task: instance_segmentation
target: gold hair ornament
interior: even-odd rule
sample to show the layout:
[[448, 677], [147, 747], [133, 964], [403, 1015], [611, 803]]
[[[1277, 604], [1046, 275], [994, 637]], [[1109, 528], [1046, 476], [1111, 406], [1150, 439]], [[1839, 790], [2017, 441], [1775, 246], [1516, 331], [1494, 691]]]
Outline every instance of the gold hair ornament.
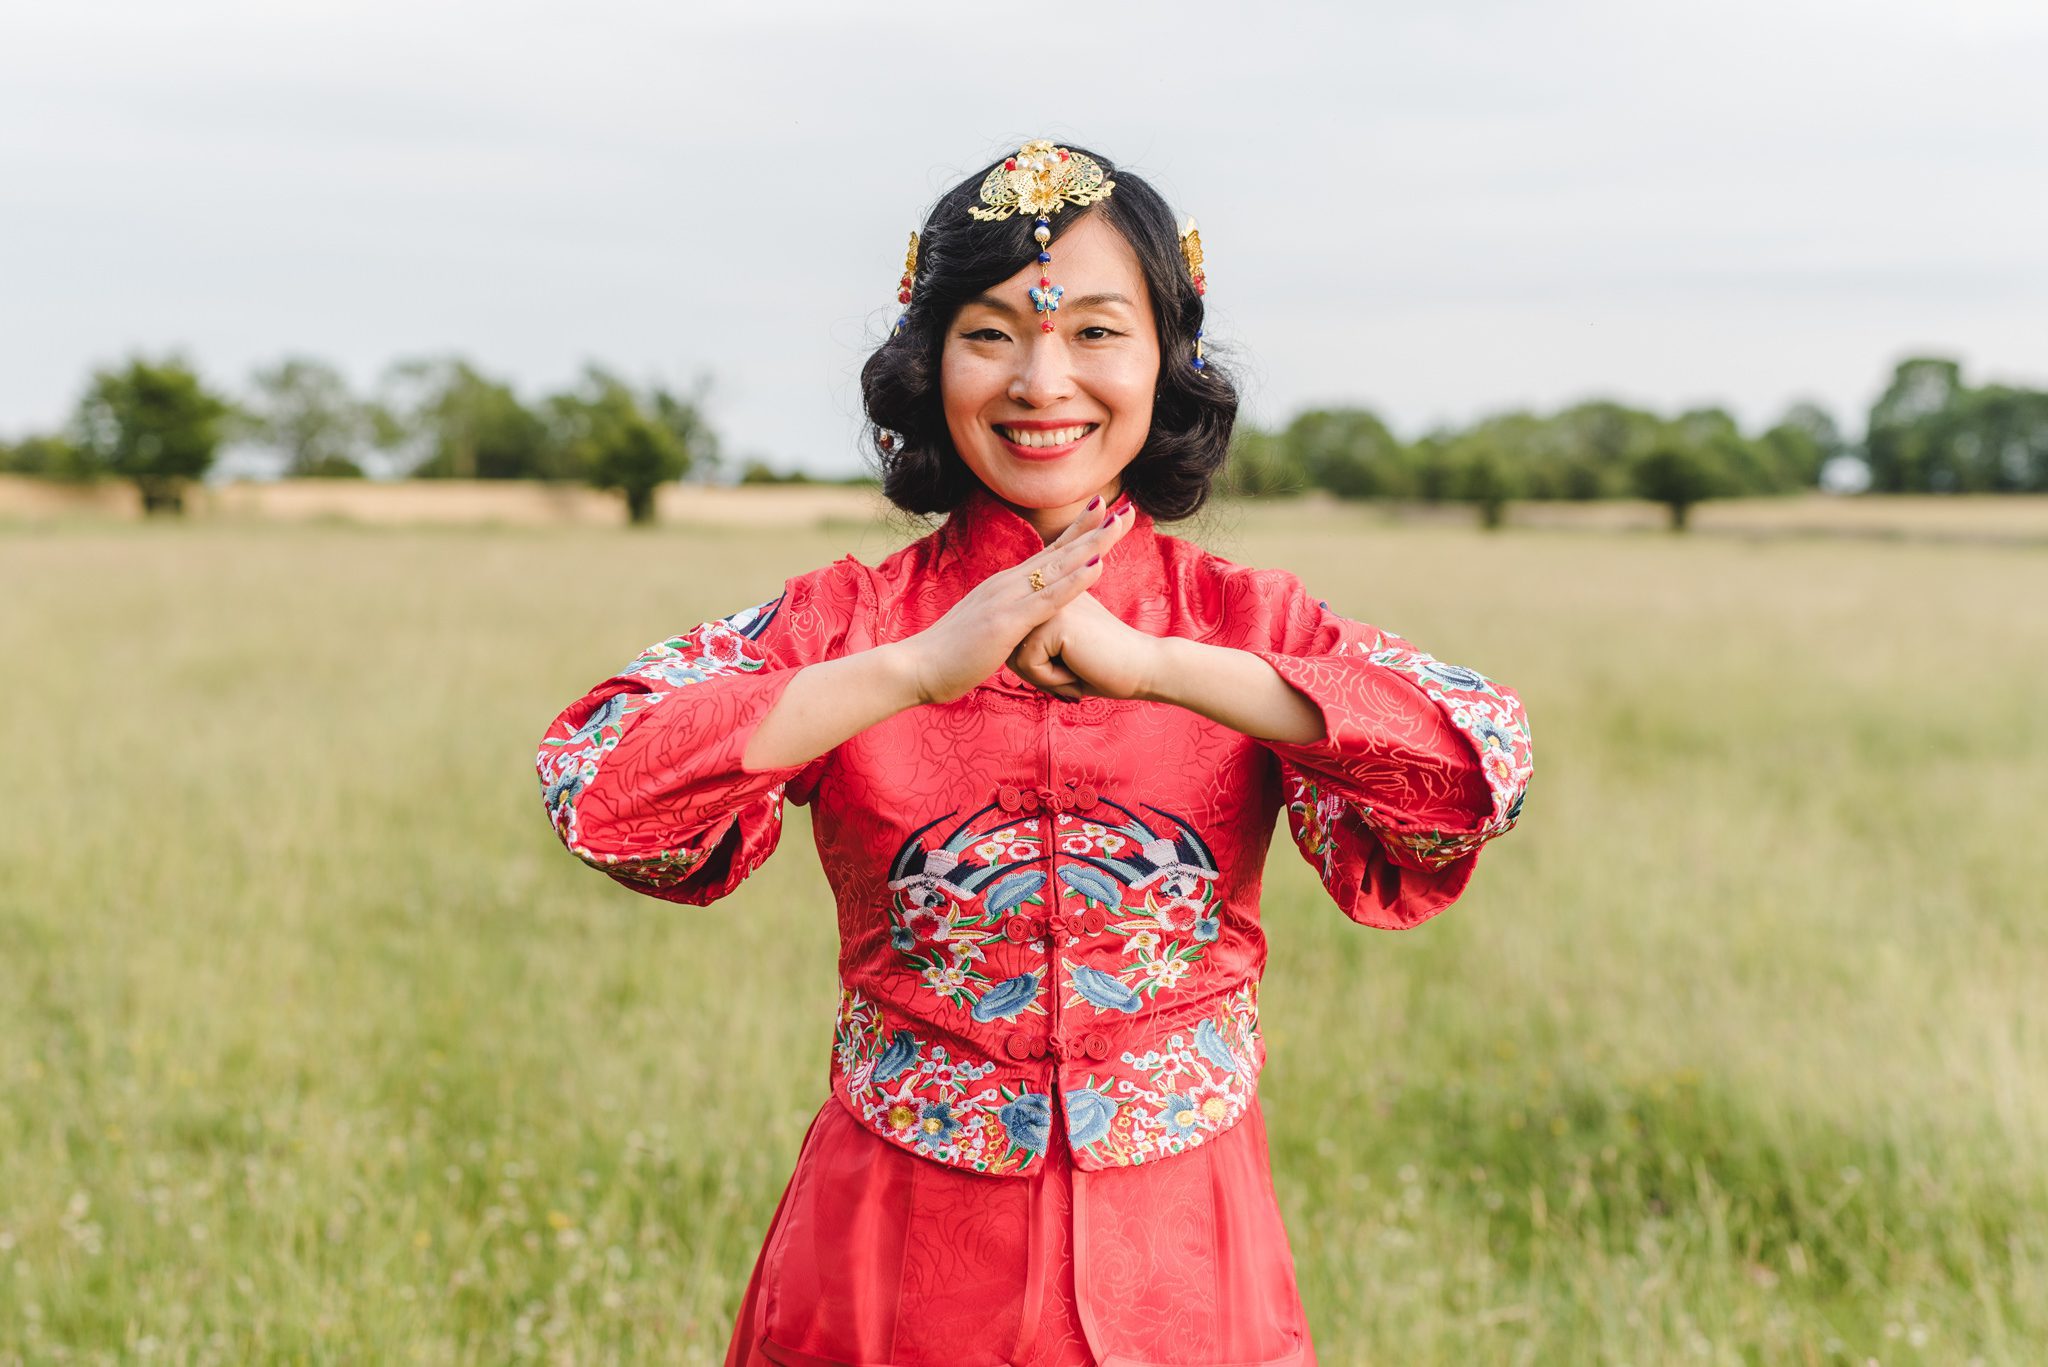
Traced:
[[[1206, 294], [1206, 280], [1203, 251], [1195, 220], [1192, 216], [1180, 233], [1180, 247], [1198, 297]], [[1203, 354], [1203, 330], [1197, 327], [1195, 334], [1193, 368], [1204, 369], [1206, 364]]]
[[905, 260], [905, 268], [899, 284], [898, 301], [906, 307], [906, 311], [898, 317], [893, 332], [901, 332], [907, 325], [907, 306], [911, 303], [920, 237], [916, 231], [911, 231], [909, 238], [909, 243]]
[[986, 175], [978, 192], [984, 207], [970, 206], [970, 216], [980, 221], [999, 221], [1019, 212], [1035, 215], [1034, 238], [1038, 245], [1039, 283], [1028, 291], [1036, 312], [1043, 315], [1040, 326], [1045, 333], [1055, 330], [1051, 314], [1059, 308], [1064, 289], [1049, 279], [1050, 215], [1065, 204], [1090, 205], [1108, 197], [1114, 187], [1099, 162], [1084, 154], [1058, 147], [1046, 139], [1030, 140]]

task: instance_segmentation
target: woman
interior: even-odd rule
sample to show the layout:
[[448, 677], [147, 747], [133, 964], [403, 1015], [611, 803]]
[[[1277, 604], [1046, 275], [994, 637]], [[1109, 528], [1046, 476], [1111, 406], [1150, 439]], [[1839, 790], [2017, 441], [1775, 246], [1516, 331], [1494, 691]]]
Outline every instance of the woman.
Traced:
[[1084, 151], [1034, 142], [945, 194], [912, 244], [901, 320], [862, 375], [887, 497], [909, 512], [951, 514], [938, 530], [871, 567], [850, 557], [789, 579], [774, 599], [659, 644], [563, 711], [538, 757], [550, 820], [571, 852], [631, 888], [675, 902], [705, 905], [734, 889], [776, 847], [784, 801], [806, 802], [839, 912], [842, 991], [826, 1101], [812, 1122], [739, 1309], [728, 1364], [1305, 1364], [1315, 1360], [1276, 1203], [1254, 1083], [1264, 1058], [1255, 999], [1265, 956], [1257, 909], [1263, 859], [1278, 812], [1340, 909], [1366, 926], [1411, 927], [1448, 906], [1470, 881], [1480, 845], [1515, 824], [1531, 769], [1527, 720], [1514, 692], [1317, 602], [1289, 572], [1242, 568], [1155, 529], [1200, 507], [1224, 461], [1237, 398], [1201, 352], [1202, 258], [1149, 185]]

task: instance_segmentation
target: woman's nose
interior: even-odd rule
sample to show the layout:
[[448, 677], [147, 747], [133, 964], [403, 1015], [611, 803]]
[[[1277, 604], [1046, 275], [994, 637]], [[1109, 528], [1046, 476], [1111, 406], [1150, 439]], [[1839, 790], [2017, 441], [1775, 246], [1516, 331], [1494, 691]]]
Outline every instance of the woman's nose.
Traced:
[[1022, 367], [1010, 386], [1009, 398], [1034, 407], [1046, 407], [1072, 396], [1074, 388], [1066, 344], [1056, 334], [1038, 333], [1024, 351]]

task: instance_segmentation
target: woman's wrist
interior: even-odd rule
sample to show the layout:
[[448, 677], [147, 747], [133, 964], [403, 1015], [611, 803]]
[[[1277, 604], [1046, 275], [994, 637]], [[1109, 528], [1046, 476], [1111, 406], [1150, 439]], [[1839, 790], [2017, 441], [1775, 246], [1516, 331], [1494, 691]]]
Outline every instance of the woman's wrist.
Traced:
[[879, 691], [888, 701], [891, 715], [924, 704], [926, 699], [920, 654], [909, 639], [881, 643], [867, 652], [881, 684]]
[[1133, 696], [1141, 700], [1187, 706], [1184, 682], [1200, 668], [1195, 653], [1207, 648], [1200, 643], [1181, 637], [1153, 637], [1148, 656], [1140, 675], [1141, 683]]
[[1272, 665], [1253, 652], [1176, 637], [1157, 638], [1143, 675], [1144, 687], [1136, 696], [1185, 708], [1253, 738], [1304, 744], [1315, 743], [1326, 734], [1320, 707], [1283, 678]]

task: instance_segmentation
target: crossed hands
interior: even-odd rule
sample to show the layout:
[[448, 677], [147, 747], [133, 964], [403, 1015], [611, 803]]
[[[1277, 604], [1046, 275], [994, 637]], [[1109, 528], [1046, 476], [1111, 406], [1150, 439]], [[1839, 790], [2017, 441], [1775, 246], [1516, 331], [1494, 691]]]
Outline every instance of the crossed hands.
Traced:
[[[1161, 657], [1161, 640], [1124, 624], [1086, 591], [1103, 573], [1101, 558], [1135, 523], [1135, 511], [1123, 501], [1086, 509], [1042, 551], [985, 579], [928, 629], [916, 635], [919, 701], [930, 703], [952, 702], [984, 682], [1005, 663], [1023, 680], [1070, 701], [1087, 696], [1130, 698], [1147, 695]], [[1030, 576], [1038, 570], [1043, 588], [1033, 589]]]

